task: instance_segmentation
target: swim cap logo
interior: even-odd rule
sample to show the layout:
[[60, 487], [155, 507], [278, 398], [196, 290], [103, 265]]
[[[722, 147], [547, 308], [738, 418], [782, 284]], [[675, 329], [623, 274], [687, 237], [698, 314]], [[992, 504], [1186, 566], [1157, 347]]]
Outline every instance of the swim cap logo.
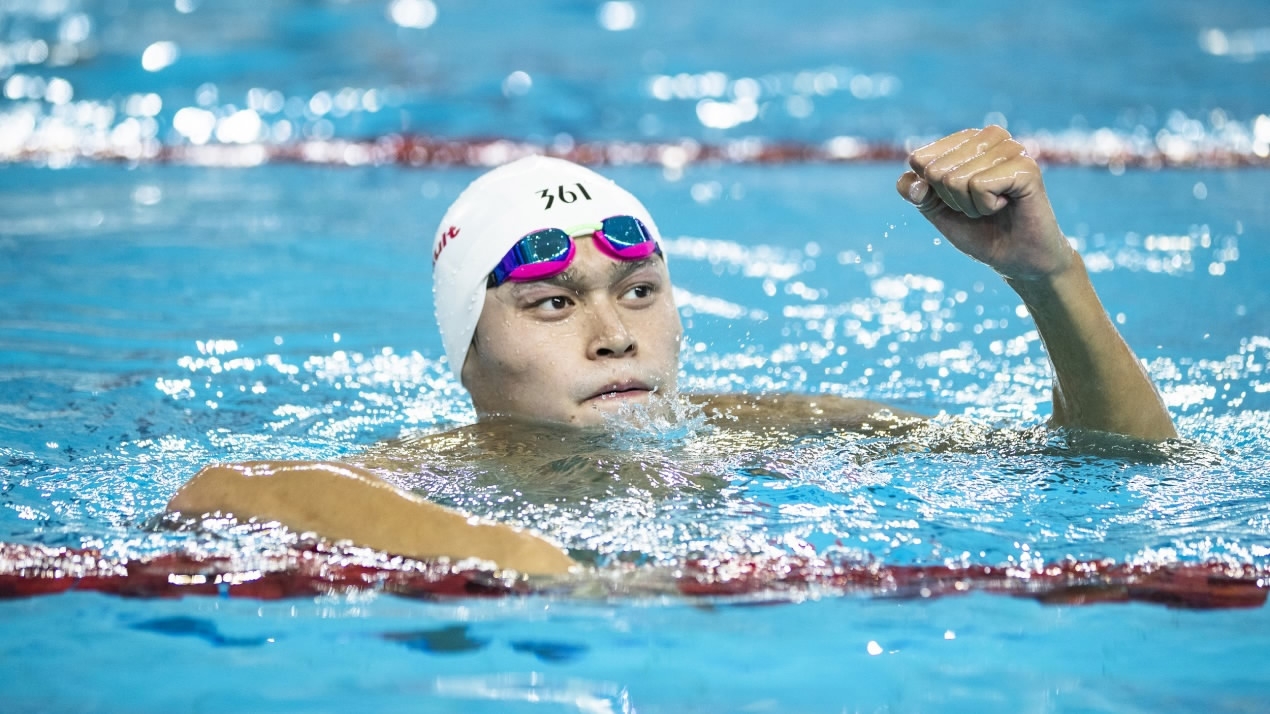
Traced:
[[433, 263], [436, 263], [441, 253], [451, 240], [457, 238], [461, 230], [456, 226], [451, 225], [441, 235], [440, 240], [433, 253]]
[[536, 192], [538, 196], [547, 202], [542, 210], [550, 210], [558, 198], [561, 203], [568, 204], [573, 203], [579, 199], [579, 191], [583, 199], [589, 201], [593, 199], [582, 183], [579, 182], [572, 185], [577, 186], [578, 192], [573, 191], [571, 188], [567, 188], [563, 185], [559, 185], [553, 193], [552, 188], [545, 188]]

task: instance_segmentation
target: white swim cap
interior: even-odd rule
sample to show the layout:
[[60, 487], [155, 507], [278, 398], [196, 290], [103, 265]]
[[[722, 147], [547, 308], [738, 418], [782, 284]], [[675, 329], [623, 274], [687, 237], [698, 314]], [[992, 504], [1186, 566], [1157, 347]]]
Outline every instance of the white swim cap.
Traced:
[[433, 245], [433, 290], [436, 315], [450, 369], [459, 379], [484, 303], [488, 275], [518, 240], [535, 231], [554, 227], [566, 230], [617, 215], [629, 215], [641, 220], [660, 244], [660, 235], [650, 214], [638, 199], [617, 184], [587, 168], [562, 159], [532, 155], [506, 164], [477, 178], [448, 209], [439, 226]]

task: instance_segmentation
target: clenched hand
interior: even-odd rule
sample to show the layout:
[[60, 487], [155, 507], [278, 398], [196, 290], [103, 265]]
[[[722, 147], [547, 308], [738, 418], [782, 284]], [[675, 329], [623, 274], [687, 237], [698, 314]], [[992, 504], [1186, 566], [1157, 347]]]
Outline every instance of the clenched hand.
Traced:
[[1071, 266], [1074, 253], [1059, 227], [1046, 193], [1039, 168], [1020, 143], [999, 125], [980, 129], [969, 129], [954, 133], [912, 152], [908, 160], [912, 169], [901, 176], [896, 187], [957, 249], [993, 268], [1006, 278], [1026, 281], [1056, 275]]

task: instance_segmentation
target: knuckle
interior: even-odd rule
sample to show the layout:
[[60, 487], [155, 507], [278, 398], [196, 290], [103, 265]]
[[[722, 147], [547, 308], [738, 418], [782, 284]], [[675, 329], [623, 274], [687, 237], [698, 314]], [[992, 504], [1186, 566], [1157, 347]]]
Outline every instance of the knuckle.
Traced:
[[1026, 149], [1021, 143], [1014, 139], [1010, 138], [1002, 142], [1001, 147], [1002, 152], [1012, 156], [1026, 155]]
[[1014, 171], [1019, 171], [1034, 172], [1039, 171], [1039, 167], [1035, 160], [1028, 155], [1025, 150], [1018, 153], [1014, 154], [1002, 163], [1007, 164], [1010, 169]]
[[1007, 130], [996, 124], [985, 127], [982, 131], [982, 135], [1000, 140], [1009, 139], [1011, 136]]

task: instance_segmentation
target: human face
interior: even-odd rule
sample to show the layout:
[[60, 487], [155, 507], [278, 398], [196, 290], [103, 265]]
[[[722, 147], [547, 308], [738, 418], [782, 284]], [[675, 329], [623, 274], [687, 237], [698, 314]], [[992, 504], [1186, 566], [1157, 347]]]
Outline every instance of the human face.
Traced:
[[551, 278], [530, 282], [509, 282], [486, 291], [484, 306], [461, 374], [479, 416], [503, 415], [584, 427], [602, 425], [605, 416], [626, 404], [646, 404], [651, 394], [675, 391], [682, 327], [672, 297], [669, 275], [663, 259], [656, 255], [637, 261], [615, 261], [595, 248], [591, 239], [578, 238], [576, 255], [568, 270]]

